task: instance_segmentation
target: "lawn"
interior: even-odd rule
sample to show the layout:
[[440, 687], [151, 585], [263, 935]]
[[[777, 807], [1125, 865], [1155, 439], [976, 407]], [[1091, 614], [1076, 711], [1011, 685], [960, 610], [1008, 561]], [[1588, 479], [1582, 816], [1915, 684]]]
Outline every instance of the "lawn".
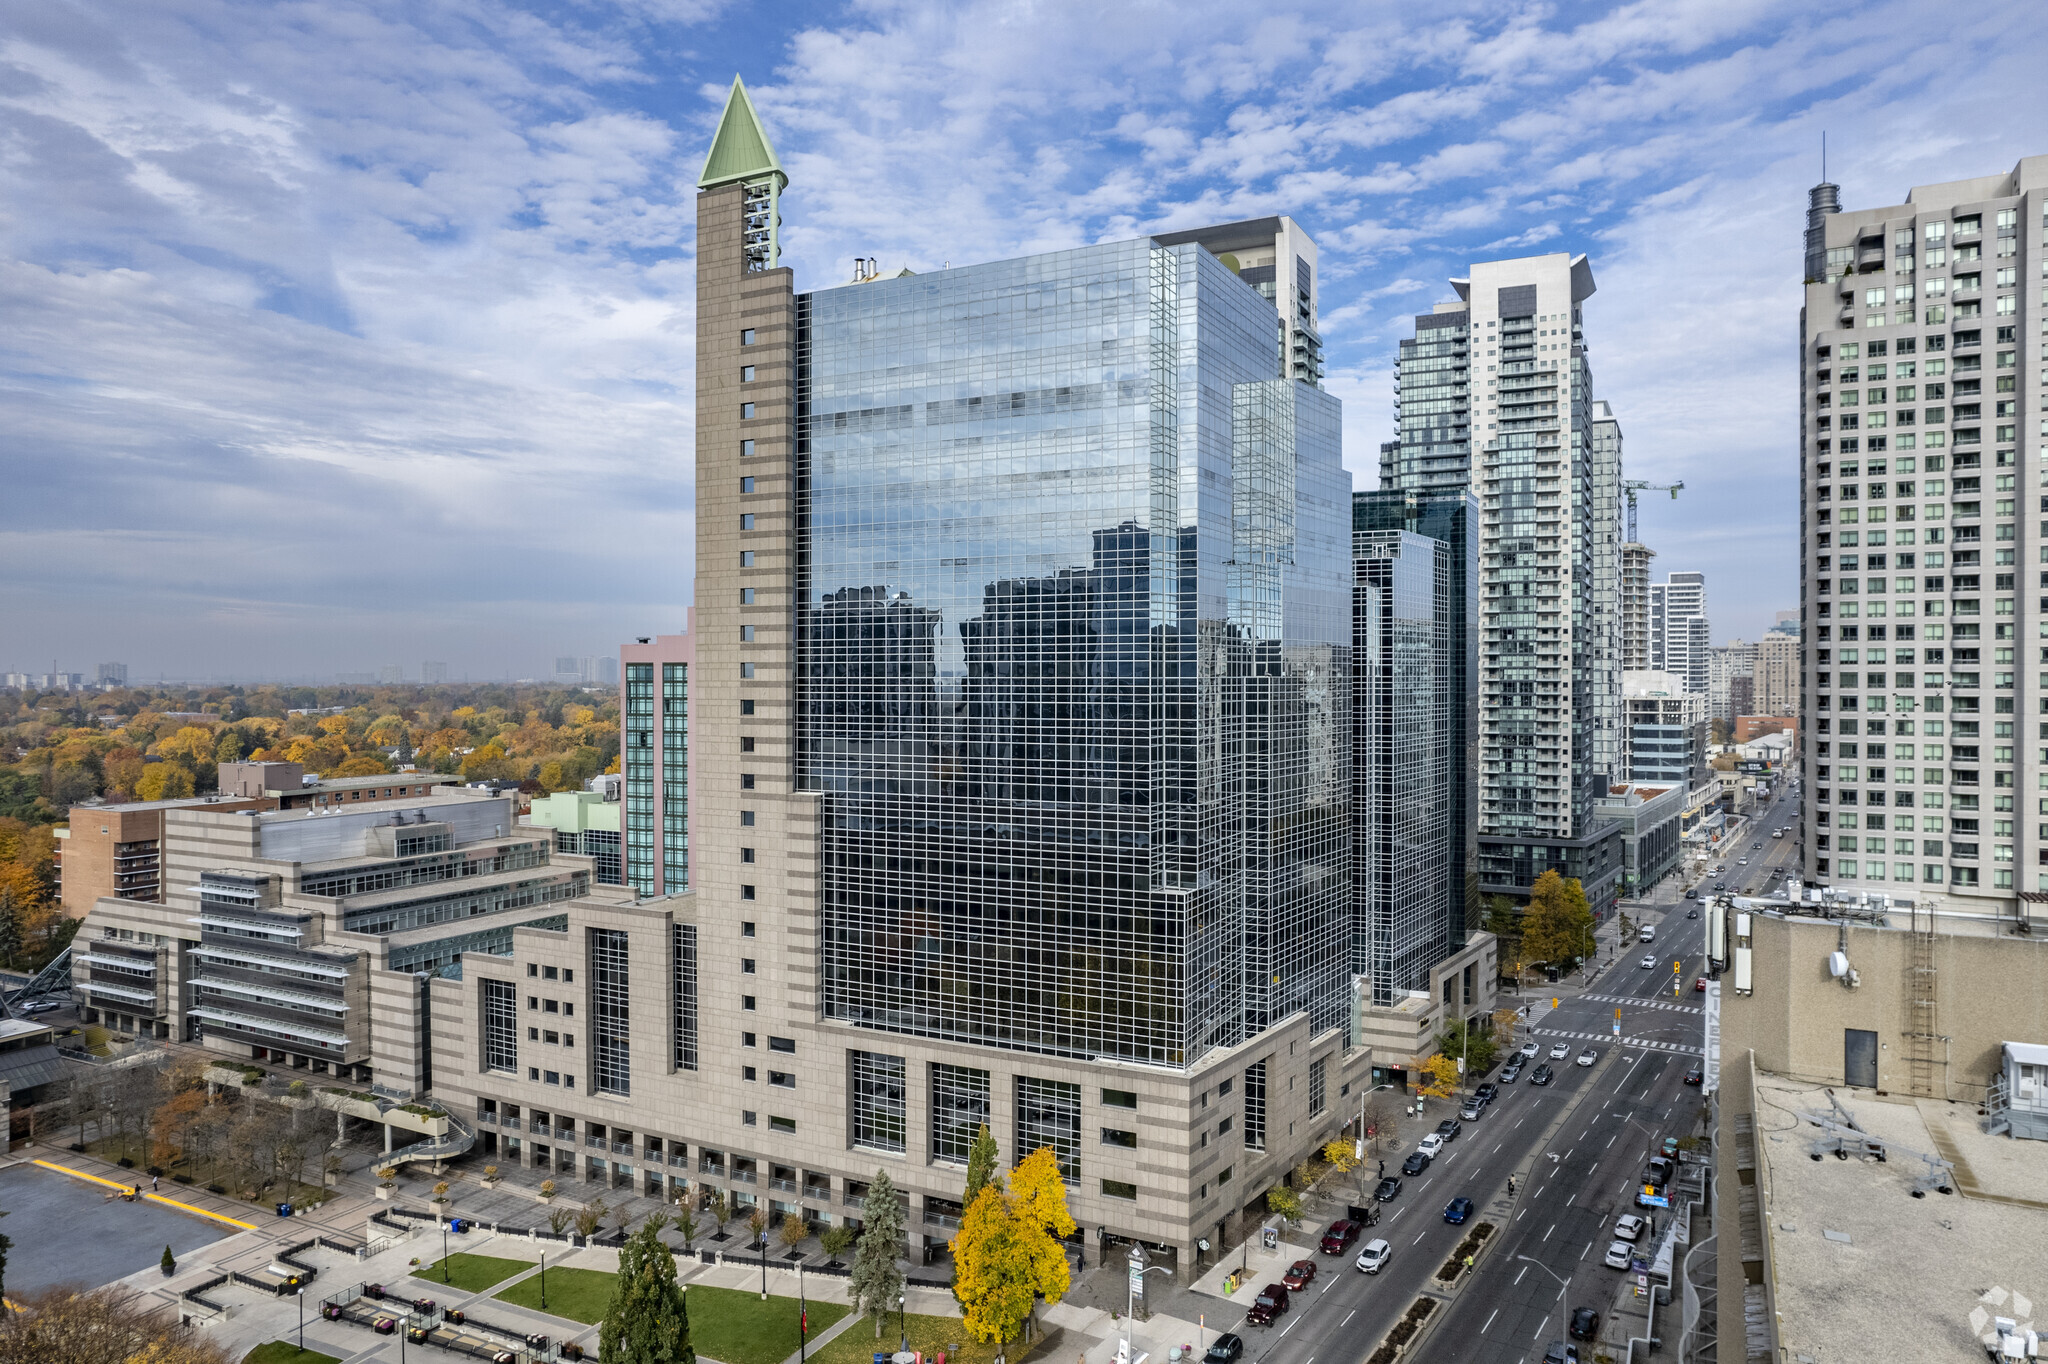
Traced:
[[[997, 1354], [997, 1346], [971, 1341], [960, 1318], [909, 1313], [906, 1324], [910, 1350], [921, 1351], [928, 1360], [944, 1349], [950, 1364], [990, 1364]], [[890, 1313], [884, 1321], [880, 1341], [875, 1338], [873, 1325], [864, 1321], [855, 1323], [808, 1356], [813, 1364], [870, 1364], [877, 1349], [894, 1354], [901, 1338], [895, 1313]], [[1009, 1350], [1012, 1360], [1023, 1357], [1025, 1347], [1013, 1341]]]
[[[446, 1258], [447, 1286], [467, 1292], [480, 1292], [516, 1274], [532, 1268], [535, 1262], [530, 1261], [457, 1252]], [[443, 1262], [434, 1262], [412, 1271], [412, 1277], [439, 1285], [443, 1285]]]
[[[734, 1364], [775, 1364], [798, 1351], [800, 1306], [797, 1298], [774, 1296], [762, 1302], [757, 1292], [705, 1286], [691, 1287], [686, 1291], [692, 1348], [699, 1354]], [[846, 1305], [812, 1300], [809, 1304], [810, 1339], [814, 1340], [848, 1313]], [[861, 1364], [870, 1364], [871, 1351], [859, 1357]]]
[[547, 1303], [543, 1308], [541, 1302], [542, 1275], [532, 1275], [493, 1296], [508, 1302], [587, 1324], [595, 1324], [601, 1321], [610, 1303], [616, 1276], [613, 1272], [571, 1268], [550, 1268], [545, 1275]]
[[293, 1341], [274, 1341], [257, 1347], [244, 1357], [244, 1364], [341, 1364], [336, 1358], [321, 1352], [309, 1349], [301, 1351]]

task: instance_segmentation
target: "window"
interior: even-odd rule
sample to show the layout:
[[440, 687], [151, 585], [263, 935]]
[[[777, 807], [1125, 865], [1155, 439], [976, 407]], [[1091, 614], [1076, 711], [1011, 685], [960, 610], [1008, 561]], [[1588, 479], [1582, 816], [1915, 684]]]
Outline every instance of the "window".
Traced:
[[769, 1082], [770, 1086], [792, 1089], [796, 1088], [796, 1080], [792, 1073], [770, 1070], [769, 1075]]
[[558, 1001], [550, 999], [544, 1002], [543, 1012], [548, 1013], [558, 1013], [561, 1009]]
[[752, 827], [755, 823], [755, 812], [750, 810], [742, 810], [740, 813], [740, 822], [743, 827]]
[[745, 662], [740, 665], [740, 674], [743, 679], [753, 679], [756, 675], [756, 665], [751, 662]]
[[752, 531], [756, 529], [756, 517], [754, 513], [743, 513], [740, 517], [740, 530], [745, 531]]
[[746, 402], [741, 404], [741, 415], [742, 419], [751, 419], [755, 417], [756, 404], [752, 402]]
[[741, 1046], [749, 1048], [753, 1048], [757, 1046], [757, 1037], [755, 1033], [751, 1032], [743, 1032], [741, 1035]]
[[1138, 1145], [1136, 1133], [1127, 1130], [1108, 1128], [1101, 1128], [1100, 1138], [1103, 1145], [1131, 1149], [1135, 1149]]
[[753, 365], [743, 365], [741, 368], [741, 382], [751, 382], [755, 381], [756, 375], [756, 367]]
[[1131, 1109], [1137, 1109], [1137, 1096], [1134, 1092], [1105, 1089], [1101, 1091], [1101, 1100], [1104, 1106]]
[[756, 443], [754, 439], [748, 438], [740, 442], [741, 448], [740, 453], [742, 458], [748, 458], [754, 456], [756, 452]]
[[740, 605], [750, 605], [755, 603], [755, 589], [751, 588], [742, 588], [740, 591]]
[[1134, 1200], [1138, 1197], [1135, 1184], [1126, 1182], [1103, 1179], [1100, 1183], [1101, 1191], [1104, 1197], [1126, 1200]]
[[743, 1011], [757, 1011], [757, 1000], [755, 996], [749, 995], [742, 995], [742, 1007]]
[[740, 629], [741, 642], [754, 642], [756, 638], [756, 627], [751, 625], [743, 625]]
[[697, 930], [694, 925], [674, 924], [671, 931], [672, 977], [672, 1065], [679, 1070], [698, 1070], [698, 1023]]
[[907, 1113], [906, 1058], [862, 1051], [850, 1051], [851, 1084], [849, 1089], [851, 1142], [855, 1146], [883, 1152], [902, 1154], [906, 1149]]
[[516, 1033], [517, 991], [511, 983], [487, 978], [482, 981], [484, 1063], [487, 1070], [517, 1075]]
[[630, 1094], [630, 1074], [628, 968], [628, 936], [623, 930], [589, 929], [588, 949], [590, 953], [592, 1022], [591, 1041], [596, 1090], [601, 1093], [625, 1096]]
[[741, 330], [741, 339], [740, 344], [743, 346], [750, 346], [755, 344], [756, 338], [756, 330], [752, 328], [746, 328]]
[[528, 977], [536, 977], [538, 970], [536, 964], [529, 962], [526, 966], [526, 973]]
[[740, 785], [743, 790], [749, 790], [756, 789], [756, 779], [755, 774], [749, 773], [743, 773], [740, 778]]
[[756, 899], [756, 887], [751, 884], [743, 884], [741, 887], [741, 896], [743, 900], [752, 901]]
[[[740, 703], [740, 713], [743, 717], [755, 715], [755, 702], [750, 699], [743, 699]], [[747, 590], [751, 593], [751, 588]]]
[[963, 1165], [968, 1161], [969, 1150], [981, 1127], [990, 1120], [990, 1071], [934, 1062], [930, 1072], [931, 1088], [930, 1155], [933, 1160]]
[[756, 490], [756, 479], [752, 476], [743, 476], [740, 481], [740, 490], [743, 495], [753, 494]]
[[740, 567], [745, 568], [750, 568], [755, 566], [755, 551], [741, 551], [739, 556], [740, 560]]
[[769, 1039], [769, 1051], [785, 1054], [794, 1054], [796, 1050], [796, 1044], [793, 1038], [778, 1037], [771, 1035]]
[[[1309, 1108], [1312, 1116], [1322, 1114], [1326, 1108], [1326, 1074], [1327, 1058], [1318, 1058], [1311, 1061], [1309, 1068]], [[1468, 967], [1468, 1003], [1469, 1001], [1469, 973], [1472, 968]]]
[[741, 968], [742, 974], [752, 975], [756, 973], [756, 960], [749, 958], [743, 958], [741, 962]]
[[786, 1134], [794, 1134], [798, 1127], [793, 1119], [771, 1115], [769, 1119], [769, 1127], [771, 1131]]
[[755, 849], [748, 847], [742, 847], [740, 850], [740, 860], [744, 863], [752, 863], [756, 860], [755, 855]]
[[552, 966], [547, 966], [542, 969], [542, 977], [547, 980], [554, 980], [558, 979], [558, 971], [556, 967]]
[[1244, 1100], [1244, 1143], [1247, 1150], [1264, 1151], [1266, 1146], [1266, 1106], [1267, 1062], [1261, 1061], [1247, 1068], [1244, 1074], [1245, 1089]]
[[1051, 1147], [1064, 1179], [1072, 1184], [1079, 1176], [1080, 1095], [1079, 1085], [1019, 1075], [1015, 1080], [1015, 1139], [1013, 1150], [1028, 1155], [1043, 1147]]
[[757, 1125], [757, 1115], [755, 1111], [749, 1110], [742, 1110], [742, 1121], [743, 1125], [752, 1127]]
[[742, 1067], [742, 1075], [743, 1081], [750, 1082], [756, 1082], [758, 1079], [758, 1072], [756, 1067], [749, 1065]]

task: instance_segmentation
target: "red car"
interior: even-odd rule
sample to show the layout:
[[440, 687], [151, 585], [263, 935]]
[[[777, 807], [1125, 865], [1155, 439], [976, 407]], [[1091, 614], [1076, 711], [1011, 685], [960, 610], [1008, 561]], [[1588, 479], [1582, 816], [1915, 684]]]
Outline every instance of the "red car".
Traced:
[[1314, 1260], [1304, 1259], [1293, 1263], [1282, 1279], [1284, 1286], [1292, 1291], [1301, 1291], [1317, 1276], [1318, 1266]]
[[1281, 1284], [1269, 1284], [1261, 1290], [1249, 1311], [1246, 1320], [1248, 1325], [1271, 1326], [1277, 1318], [1289, 1309], [1289, 1290]]
[[1704, 992], [1707, 987], [1706, 977], [1700, 976], [1695, 979], [1694, 992]]
[[1357, 1240], [1360, 1233], [1358, 1223], [1345, 1219], [1339, 1219], [1331, 1224], [1322, 1237], [1320, 1243], [1320, 1252], [1327, 1255], [1340, 1255]]

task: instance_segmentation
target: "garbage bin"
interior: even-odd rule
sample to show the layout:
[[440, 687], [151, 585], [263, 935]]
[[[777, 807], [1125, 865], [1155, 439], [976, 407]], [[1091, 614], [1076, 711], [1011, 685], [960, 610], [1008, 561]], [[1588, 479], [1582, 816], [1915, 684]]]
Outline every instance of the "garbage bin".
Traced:
[[292, 1205], [288, 1202], [281, 1202], [276, 1205], [276, 1215], [280, 1217], [289, 1217], [293, 1215]]

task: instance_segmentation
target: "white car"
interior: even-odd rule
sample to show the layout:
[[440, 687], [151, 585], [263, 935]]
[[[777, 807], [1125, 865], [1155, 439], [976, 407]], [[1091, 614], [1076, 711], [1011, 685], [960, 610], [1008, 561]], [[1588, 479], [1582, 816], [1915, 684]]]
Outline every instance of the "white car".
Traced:
[[1589, 1067], [1595, 1064], [1599, 1058], [1599, 1053], [1591, 1047], [1587, 1047], [1580, 1052], [1576, 1059], [1575, 1065], [1582, 1067]]
[[1540, 1053], [1540, 1045], [1533, 1041], [1529, 1041], [1520, 1048], [1518, 1054], [1523, 1057], [1533, 1059]]
[[1640, 960], [1639, 965], [1641, 969], [1653, 969], [1658, 965], [1658, 960], [1653, 954], [1646, 954]]
[[1623, 1214], [1617, 1220], [1613, 1234], [1619, 1240], [1633, 1242], [1639, 1239], [1647, 1229], [1646, 1219], [1633, 1214]]
[[1629, 1243], [1617, 1240], [1612, 1242], [1606, 1252], [1603, 1261], [1606, 1266], [1615, 1269], [1626, 1270], [1630, 1267], [1633, 1256], [1633, 1248]]
[[1418, 1144], [1417, 1150], [1433, 1160], [1443, 1151], [1445, 1143], [1444, 1139], [1436, 1133], [1429, 1133]]
[[1569, 1044], [1565, 1042], [1558, 1042], [1552, 1046], [1549, 1052], [1549, 1058], [1553, 1060], [1561, 1060], [1566, 1058], [1570, 1052]]
[[1355, 1262], [1356, 1268], [1365, 1274], [1376, 1274], [1389, 1262], [1391, 1251], [1390, 1243], [1383, 1239], [1374, 1239], [1365, 1243]]

